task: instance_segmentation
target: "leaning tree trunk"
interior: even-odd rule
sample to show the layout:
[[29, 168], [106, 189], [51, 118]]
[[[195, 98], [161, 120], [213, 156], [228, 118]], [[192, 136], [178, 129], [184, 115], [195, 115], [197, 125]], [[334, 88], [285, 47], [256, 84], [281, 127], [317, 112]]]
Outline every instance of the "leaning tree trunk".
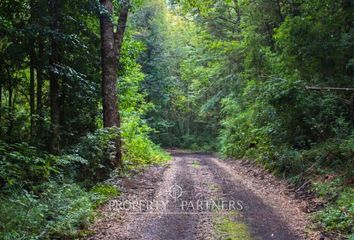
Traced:
[[[118, 22], [117, 32], [115, 33], [113, 24], [111, 18], [113, 11], [112, 0], [100, 0], [100, 2], [106, 11], [100, 16], [101, 38], [102, 80], [103, 111], [103, 119], [104, 127], [115, 127], [120, 128], [120, 118], [118, 106], [117, 88], [118, 68], [119, 58], [125, 30], [128, 13], [128, 6], [122, 6]], [[116, 141], [117, 150], [116, 154], [115, 161], [111, 163], [111, 167], [116, 168], [122, 168], [122, 147], [120, 135]]]
[[[58, 51], [59, 44], [56, 36], [54, 34], [52, 35], [51, 44], [50, 67], [50, 72], [49, 76], [50, 84], [50, 96], [51, 118], [51, 134], [50, 149], [52, 153], [58, 153], [59, 151], [60, 125], [60, 101], [59, 92], [60, 90], [59, 77], [55, 70], [58, 66], [59, 62], [59, 49]], [[59, 32], [60, 27], [59, 12], [60, 0], [50, 0], [50, 9], [52, 20], [52, 25], [51, 27], [53, 32]]]

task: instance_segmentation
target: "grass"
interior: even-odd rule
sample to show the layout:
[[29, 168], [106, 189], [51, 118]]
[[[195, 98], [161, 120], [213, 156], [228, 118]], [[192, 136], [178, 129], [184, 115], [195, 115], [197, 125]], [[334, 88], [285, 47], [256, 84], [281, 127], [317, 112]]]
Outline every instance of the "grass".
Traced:
[[314, 219], [318, 227], [324, 231], [334, 233], [343, 238], [354, 239], [354, 189], [350, 187], [344, 185], [340, 178], [335, 179], [335, 180], [327, 182], [318, 182], [315, 184], [315, 188], [320, 197], [326, 202], [326, 206], [322, 209], [316, 214]]
[[201, 165], [199, 161], [198, 160], [194, 160], [192, 164], [190, 165], [194, 168], [200, 168]]
[[252, 239], [250, 231], [247, 225], [244, 223], [237, 220], [238, 213], [236, 212], [231, 212], [226, 215], [219, 216], [215, 218], [215, 228], [218, 235], [224, 240], [250, 240]]

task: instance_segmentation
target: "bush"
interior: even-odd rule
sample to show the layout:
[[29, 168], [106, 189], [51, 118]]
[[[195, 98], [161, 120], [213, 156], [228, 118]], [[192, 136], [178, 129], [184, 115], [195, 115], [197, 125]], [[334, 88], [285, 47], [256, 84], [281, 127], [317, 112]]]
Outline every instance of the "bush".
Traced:
[[[83, 138], [79, 144], [73, 147], [60, 156], [54, 156], [32, 147], [25, 143], [13, 144], [0, 143], [0, 178], [1, 182], [0, 195], [0, 239], [8, 240], [17, 239], [51, 239], [76, 238], [85, 233], [82, 229], [93, 219], [94, 211], [96, 207], [119, 194], [119, 190], [114, 186], [96, 183], [108, 176], [111, 170], [104, 165], [114, 157], [115, 149], [114, 139], [118, 136], [118, 132], [115, 128], [99, 130]], [[161, 163], [168, 159], [168, 155], [147, 138], [148, 129], [146, 125], [133, 125], [125, 124], [124, 161], [128, 169], [141, 167], [154, 163]], [[93, 187], [89, 192], [83, 189]]]
[[98, 206], [104, 203], [110, 199], [115, 197], [119, 195], [120, 193], [119, 189], [115, 186], [108, 184], [97, 184], [92, 188], [90, 192], [96, 196], [95, 202], [95, 206]]
[[332, 205], [330, 205], [323, 210], [319, 212], [316, 218], [324, 229], [328, 231], [333, 231], [344, 234], [352, 234], [354, 231], [354, 201], [353, 203], [354, 195], [354, 189], [347, 188], [341, 192], [339, 197], [337, 201]]
[[94, 215], [93, 200], [93, 195], [86, 192], [76, 184], [59, 184], [52, 181], [36, 187], [37, 193], [20, 190], [13, 191], [8, 195], [2, 195], [0, 199], [0, 239], [8, 240], [29, 239], [62, 239], [63, 236], [70, 237], [75, 237], [81, 234], [80, 230], [90, 222]]
[[7, 144], [0, 141], [0, 187], [3, 188], [14, 186], [21, 186], [30, 189], [32, 186], [44, 183], [54, 177], [76, 180], [82, 185], [88, 186], [92, 186], [97, 182], [107, 178], [113, 169], [107, 167], [114, 156], [115, 152], [115, 140], [119, 134], [116, 128], [99, 129], [95, 133], [91, 133], [81, 139], [80, 143], [68, 150], [63, 155], [57, 156], [49, 154], [25, 143]]
[[159, 164], [167, 161], [169, 157], [159, 146], [155, 144], [150, 140], [149, 135], [153, 130], [143, 121], [141, 119], [139, 114], [134, 112], [132, 113], [125, 113], [128, 115], [123, 120], [122, 130], [123, 148], [123, 157], [124, 167], [128, 170], [130, 169], [141, 168], [151, 164]]
[[25, 143], [7, 144], [1, 141], [0, 142], [0, 188], [16, 186], [20, 186], [29, 187], [29, 186], [42, 183], [48, 180], [51, 174], [56, 171], [54, 165], [58, 159], [55, 156], [45, 153]]
[[115, 157], [116, 148], [115, 141], [119, 134], [118, 128], [105, 128], [94, 131], [94, 133], [90, 133], [81, 139], [80, 143], [68, 150], [66, 155], [61, 156], [59, 164], [62, 169], [65, 169], [64, 174], [72, 174], [69, 177], [88, 187], [92, 187], [96, 183], [105, 179], [108, 178], [113, 170], [111, 162]]
[[[347, 184], [354, 181], [354, 139], [353, 126], [350, 117], [337, 96], [333, 93], [329, 92], [324, 95], [318, 92], [309, 92], [297, 81], [291, 80], [291, 74], [288, 79], [276, 78], [260, 82], [248, 81], [241, 97], [230, 96], [223, 99], [222, 114], [223, 112], [222, 128], [220, 132], [220, 150], [225, 155], [236, 158], [246, 158], [253, 159], [280, 176], [285, 177], [294, 185], [301, 185], [306, 181], [310, 181], [316, 185], [313, 189], [327, 203], [327, 207], [317, 215], [317, 219], [320, 223], [324, 231], [335, 232], [339, 235], [346, 236], [353, 233], [353, 188]], [[330, 180], [330, 184], [324, 183], [316, 184], [316, 181], [323, 181], [327, 176]]]

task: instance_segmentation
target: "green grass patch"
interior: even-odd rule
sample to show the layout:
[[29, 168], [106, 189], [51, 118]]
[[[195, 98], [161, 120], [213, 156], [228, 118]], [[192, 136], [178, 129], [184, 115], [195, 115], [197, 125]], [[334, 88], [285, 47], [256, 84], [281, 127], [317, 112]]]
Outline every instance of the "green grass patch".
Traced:
[[[325, 208], [317, 213], [315, 219], [318, 225], [323, 229], [331, 232], [335, 232], [339, 235], [344, 235], [349, 236], [349, 235], [354, 233], [354, 188], [346, 188], [338, 192], [336, 196], [336, 200], [327, 205]], [[332, 189], [327, 186], [323, 187], [321, 188]], [[323, 193], [324, 189], [321, 190]], [[354, 236], [352, 234], [352, 239]]]
[[109, 184], [97, 184], [92, 188], [90, 192], [96, 197], [95, 202], [95, 206], [97, 206], [101, 205], [105, 203], [109, 200], [120, 195], [121, 192], [120, 191], [117, 187]]
[[191, 165], [193, 168], [200, 168], [201, 165], [199, 161], [198, 160], [194, 160]]
[[216, 217], [215, 220], [215, 228], [217, 233], [221, 239], [226, 240], [250, 240], [252, 239], [250, 231], [247, 225], [241, 221], [237, 220], [237, 212], [232, 212], [228, 214]]

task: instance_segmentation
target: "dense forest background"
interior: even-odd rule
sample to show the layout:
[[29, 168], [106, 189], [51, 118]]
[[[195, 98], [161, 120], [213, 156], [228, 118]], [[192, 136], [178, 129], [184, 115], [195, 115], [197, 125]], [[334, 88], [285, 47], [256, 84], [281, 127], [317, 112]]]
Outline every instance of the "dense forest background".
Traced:
[[[138, 1], [112, 1], [115, 11], [111, 14], [97, 1], [40, 0], [16, 1], [1, 0], [0, 5], [0, 209], [0, 239], [51, 239], [66, 236], [76, 237], [85, 233], [82, 229], [90, 222], [98, 205], [118, 193], [111, 185], [100, 183], [105, 179], [140, 169], [148, 164], [165, 162], [169, 158], [158, 146], [217, 152], [227, 157], [251, 159], [298, 187], [314, 192], [326, 202], [314, 217], [318, 228], [344, 238], [354, 232], [354, 189], [354, 3], [350, 0], [241, 0], [180, 0], [166, 2], [162, 0]], [[104, 128], [102, 98], [100, 17], [108, 16], [116, 27], [122, 9], [129, 4], [129, 15], [118, 66], [117, 89], [121, 128]], [[109, 163], [117, 150], [116, 137], [122, 138], [122, 169], [116, 171]]]

